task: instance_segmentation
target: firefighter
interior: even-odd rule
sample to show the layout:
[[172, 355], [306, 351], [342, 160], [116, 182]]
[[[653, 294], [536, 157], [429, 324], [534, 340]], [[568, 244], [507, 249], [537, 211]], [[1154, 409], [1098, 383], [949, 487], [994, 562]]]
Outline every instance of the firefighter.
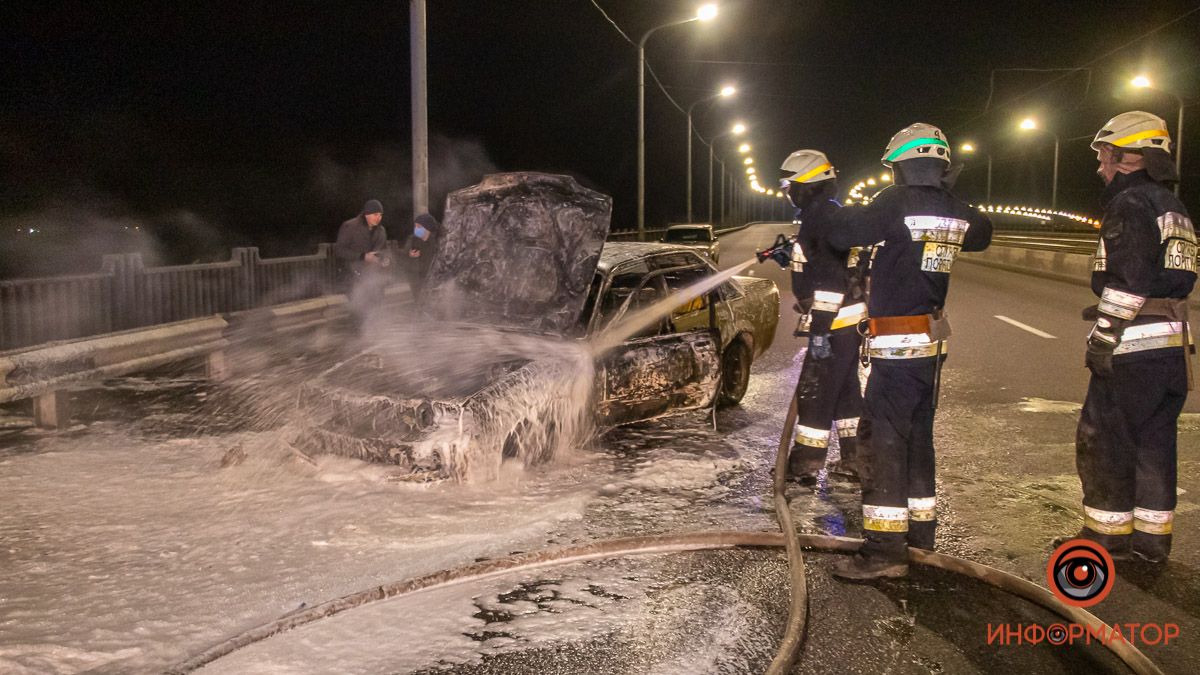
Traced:
[[1103, 194], [1104, 211], [1091, 283], [1100, 303], [1084, 311], [1084, 319], [1095, 321], [1088, 338], [1085, 362], [1092, 374], [1076, 435], [1076, 461], [1083, 491], [1084, 526], [1078, 536], [1099, 542], [1117, 559], [1135, 556], [1156, 563], [1165, 562], [1170, 552], [1176, 495], [1176, 425], [1192, 381], [1186, 300], [1196, 280], [1197, 238], [1185, 207], [1166, 185], [1178, 181], [1165, 120], [1136, 110], [1113, 117], [1096, 135], [1091, 147], [1097, 152], [1098, 172], [1106, 184]]
[[858, 373], [858, 356], [861, 340], [856, 328], [867, 312], [861, 284], [851, 285], [851, 270], [858, 264], [858, 253], [836, 252], [829, 243], [833, 214], [842, 207], [836, 200], [837, 188], [836, 171], [824, 153], [806, 148], [792, 153], [782, 164], [781, 188], [794, 208], [799, 228], [792, 247], [790, 269], [797, 307], [810, 317], [801, 322], [806, 325], [809, 341], [797, 388], [797, 420], [789, 462], [789, 476], [805, 483], [815, 482], [817, 472], [824, 468], [832, 429], [839, 439], [841, 459], [830, 464], [829, 472], [855, 477], [855, 469], [858, 422], [862, 404]]
[[888, 144], [881, 162], [893, 170], [893, 185], [880, 192], [868, 205], [847, 207], [837, 212], [830, 242], [838, 250], [874, 245], [867, 319], [860, 327], [865, 333], [871, 368], [865, 394], [859, 453], [862, 486], [864, 545], [854, 557], [840, 562], [833, 573], [841, 578], [861, 580], [907, 574], [906, 545], [932, 550], [936, 528], [933, 429], [941, 366], [946, 354], [946, 339], [950, 332], [944, 309], [952, 266], [959, 251], [979, 251], [989, 246], [993, 227], [987, 216], [949, 193], [950, 147], [940, 128], [918, 122], [898, 132]]

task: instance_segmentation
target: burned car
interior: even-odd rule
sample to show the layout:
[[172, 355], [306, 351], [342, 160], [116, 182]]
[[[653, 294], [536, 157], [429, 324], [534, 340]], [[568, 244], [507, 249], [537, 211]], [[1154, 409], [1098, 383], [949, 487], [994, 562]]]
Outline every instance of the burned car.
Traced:
[[303, 386], [301, 428], [294, 441], [306, 452], [336, 454], [397, 465], [415, 479], [492, 477], [506, 457], [533, 464], [576, 448], [597, 430], [683, 411], [739, 402], [747, 389], [751, 362], [771, 345], [779, 315], [778, 291], [772, 281], [746, 277], [720, 278], [712, 264], [688, 248], [654, 243], [607, 243], [611, 198], [579, 186], [571, 177], [533, 173], [488, 175], [480, 184], [449, 195], [442, 236], [416, 316], [404, 326], [393, 327], [379, 344], [337, 365]]

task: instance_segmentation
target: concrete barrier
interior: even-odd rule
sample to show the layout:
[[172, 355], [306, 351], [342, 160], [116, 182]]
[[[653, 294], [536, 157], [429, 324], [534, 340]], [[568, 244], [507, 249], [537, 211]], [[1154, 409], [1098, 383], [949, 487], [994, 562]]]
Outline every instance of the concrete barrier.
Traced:
[[[960, 261], [1086, 286], [1090, 286], [1093, 262], [1093, 255], [1040, 250], [1021, 247], [998, 246], [994, 245], [984, 251], [964, 253], [959, 257]], [[1194, 294], [1188, 303], [1194, 312], [1200, 311], [1200, 298]]]

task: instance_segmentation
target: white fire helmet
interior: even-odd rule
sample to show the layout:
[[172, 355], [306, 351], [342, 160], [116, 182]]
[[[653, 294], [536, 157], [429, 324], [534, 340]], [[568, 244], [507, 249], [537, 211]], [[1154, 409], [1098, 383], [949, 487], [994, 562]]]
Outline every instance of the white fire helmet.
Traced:
[[1099, 150], [1101, 145], [1106, 143], [1119, 148], [1134, 149], [1155, 148], [1170, 152], [1173, 144], [1168, 133], [1166, 122], [1158, 116], [1142, 111], [1132, 111], [1117, 115], [1107, 122], [1096, 135], [1091, 145], [1092, 149]]
[[836, 177], [836, 170], [824, 153], [816, 150], [804, 149], [794, 152], [785, 159], [781, 166], [781, 187], [786, 189], [789, 182], [804, 183], [816, 183]]
[[939, 128], [925, 123], [915, 123], [903, 129], [894, 135], [889, 142], [881, 159], [883, 165], [890, 168], [894, 162], [923, 157], [931, 157], [950, 162], [950, 148], [945, 136]]

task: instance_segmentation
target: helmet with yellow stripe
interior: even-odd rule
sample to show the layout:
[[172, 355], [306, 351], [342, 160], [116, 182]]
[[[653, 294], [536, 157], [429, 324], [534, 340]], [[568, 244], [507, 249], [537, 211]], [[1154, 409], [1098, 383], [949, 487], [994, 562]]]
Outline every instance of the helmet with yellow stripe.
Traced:
[[1102, 144], [1108, 144], [1126, 150], [1137, 150], [1152, 148], [1170, 152], [1173, 144], [1168, 133], [1166, 122], [1158, 116], [1142, 111], [1132, 111], [1117, 115], [1106, 123], [1096, 135], [1091, 145], [1092, 149], [1099, 150]]
[[889, 142], [881, 159], [883, 166], [890, 167], [895, 163], [909, 159], [931, 157], [950, 163], [950, 149], [944, 133], [935, 126], [923, 123], [915, 123], [903, 129], [894, 135]]
[[788, 182], [803, 183], [801, 184], [816, 183], [837, 177], [835, 169], [824, 153], [816, 150], [803, 149], [794, 152], [786, 158], [781, 167], [781, 186], [786, 190]]

